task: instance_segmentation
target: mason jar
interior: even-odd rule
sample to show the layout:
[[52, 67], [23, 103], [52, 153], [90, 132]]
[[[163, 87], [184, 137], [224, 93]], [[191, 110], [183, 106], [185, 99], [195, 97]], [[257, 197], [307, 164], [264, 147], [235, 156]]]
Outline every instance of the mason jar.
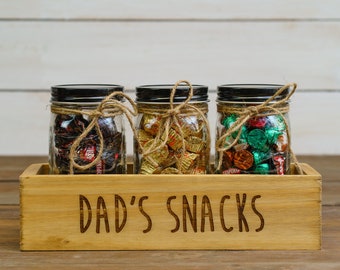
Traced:
[[[114, 93], [121, 93], [123, 90], [123, 86], [106, 84], [71, 84], [69, 85], [56, 85], [51, 88], [51, 111], [49, 149], [49, 159], [50, 173], [55, 174], [118, 174], [126, 172], [126, 159], [125, 130], [122, 116], [115, 108], [115, 101], [119, 103], [123, 102], [122, 98]], [[111, 108], [112, 113], [106, 116], [104, 112], [99, 110], [101, 102], [110, 95], [114, 95], [103, 108]]]
[[145, 85], [136, 87], [136, 99], [138, 114], [136, 122], [136, 126], [137, 138], [135, 138], [134, 152], [134, 172], [137, 174], [205, 174], [209, 172], [210, 140], [209, 128], [207, 120], [208, 108], [208, 87], [203, 85], [181, 85], [163, 84], [161, 85]]
[[215, 168], [216, 173], [229, 174], [277, 174], [281, 175], [289, 173], [290, 165], [290, 143], [289, 108], [290, 86], [271, 84], [229, 84], [218, 86], [217, 101], [217, 118]]

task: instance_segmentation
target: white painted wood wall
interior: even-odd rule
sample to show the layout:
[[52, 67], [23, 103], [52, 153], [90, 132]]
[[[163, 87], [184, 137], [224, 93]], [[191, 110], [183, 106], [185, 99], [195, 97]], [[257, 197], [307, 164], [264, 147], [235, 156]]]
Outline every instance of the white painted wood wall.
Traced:
[[[98, 0], [94, 1], [82, 0], [0, 0], [0, 155], [48, 155], [49, 101], [49, 88], [54, 84], [77, 83], [112, 83], [124, 85], [130, 95], [134, 96], [134, 87], [142, 84], [173, 83], [180, 79], [186, 79], [197, 84], [207, 84], [210, 89], [210, 123], [213, 131], [215, 123], [215, 102], [217, 85], [228, 83], [280, 83], [297, 82], [299, 91], [292, 97], [290, 116], [294, 151], [298, 154], [340, 154], [340, 0], [318, 0], [238, 0], [175, 0], [171, 1], [151, 0]], [[132, 153], [130, 132], [128, 138], [128, 153]]]

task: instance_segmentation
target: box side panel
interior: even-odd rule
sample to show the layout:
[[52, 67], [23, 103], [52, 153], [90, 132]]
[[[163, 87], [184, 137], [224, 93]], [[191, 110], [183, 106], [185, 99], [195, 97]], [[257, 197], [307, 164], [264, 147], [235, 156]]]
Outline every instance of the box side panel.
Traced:
[[260, 176], [244, 177], [224, 177], [209, 175], [204, 177], [190, 176], [147, 176], [129, 175], [105, 177], [99, 176], [84, 176], [58, 177], [45, 175], [21, 178], [21, 250], [134, 250], [159, 249], [320, 249], [321, 204], [320, 200], [321, 184], [319, 177], [307, 176], [267, 177]]

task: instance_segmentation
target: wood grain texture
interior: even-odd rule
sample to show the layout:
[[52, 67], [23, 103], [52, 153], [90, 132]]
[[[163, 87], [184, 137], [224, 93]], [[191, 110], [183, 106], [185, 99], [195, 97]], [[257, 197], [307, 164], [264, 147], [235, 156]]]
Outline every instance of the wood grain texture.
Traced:
[[1, 168], [0, 181], [6, 181], [6, 182], [10, 181], [17, 182], [19, 178], [20, 175], [26, 167], [33, 163], [41, 163], [49, 161], [47, 156], [0, 156], [0, 164]]
[[[322, 216], [322, 251], [218, 251], [214, 250], [208, 251], [115, 251], [86, 252], [80, 251], [56, 252], [21, 252], [19, 248], [20, 236], [20, 226], [19, 222], [20, 210], [18, 204], [12, 205], [0, 204], [0, 268], [9, 269], [91, 269], [95, 267], [101, 269], [210, 269], [253, 269], [257, 270], [268, 269], [298, 269], [317, 270], [321, 269], [334, 270], [340, 267], [339, 253], [340, 249], [340, 234], [339, 227], [340, 219], [339, 202], [326, 206], [323, 201]], [[338, 199], [340, 185], [329, 186], [326, 190], [325, 185], [332, 183], [339, 183], [340, 156], [298, 156], [300, 162], [307, 162], [323, 174], [323, 197], [335, 196]], [[7, 183], [2, 175], [2, 171], [8, 171], [7, 167], [10, 167], [11, 175], [9, 179], [13, 179], [19, 175], [27, 165], [35, 162], [46, 161], [45, 157], [0, 157], [0, 177], [4, 180], [0, 184]], [[4, 192], [0, 185], [0, 194]]]
[[[39, 92], [24, 91], [12, 92], [0, 92], [0, 99], [2, 103], [0, 110], [5, 113], [0, 114], [0, 123], [7, 123], [8, 128], [2, 129], [0, 135], [0, 154], [5, 155], [48, 155], [48, 147], [50, 115], [49, 101], [50, 97], [49, 91]], [[326, 94], [322, 92], [306, 92], [298, 90], [296, 94], [292, 97], [290, 112], [290, 119], [292, 139], [292, 148], [296, 154], [303, 155], [319, 154], [336, 155], [340, 153], [340, 144], [336, 143], [340, 132], [340, 122], [333, 119], [340, 118], [340, 111], [337, 110], [340, 98], [340, 92], [332, 92]], [[208, 118], [210, 126], [212, 139], [211, 155], [214, 155], [216, 114], [216, 91], [212, 90], [208, 92], [210, 101]], [[133, 133], [126, 120], [127, 153], [131, 157], [133, 153]], [[134, 92], [130, 90], [128, 94], [134, 98]], [[7, 112], [11, 111], [10, 118]]]
[[[321, 251], [182, 251], [24, 252], [19, 251], [20, 231], [18, 197], [18, 176], [29, 163], [46, 162], [48, 115], [48, 92], [43, 93], [26, 91], [38, 89], [45, 91], [53, 84], [77, 82], [120, 82], [132, 89], [137, 84], [158, 81], [170, 82], [183, 78], [208, 84], [212, 89], [221, 82], [277, 82], [296, 81], [303, 90], [318, 90], [318, 95], [300, 96], [304, 103], [297, 102], [292, 119], [294, 149], [298, 153], [339, 154], [338, 141], [339, 127], [334, 119], [338, 119], [340, 114], [331, 108], [338, 108], [339, 94], [339, 1], [293, 0], [263, 1], [177, 0], [169, 2], [150, 0], [143, 1], [99, 0], [94, 2], [77, 0], [43, 1], [0, 0], [0, 99], [2, 103], [0, 110], [1, 123], [7, 124], [0, 132], [0, 154], [13, 155], [45, 155], [40, 159], [25, 157], [0, 159], [0, 269], [115, 269], [289, 269], [332, 270], [340, 268], [340, 245], [339, 176], [340, 156], [299, 156], [299, 161], [309, 163], [323, 175], [323, 226]], [[169, 39], [163, 37], [166, 32], [177, 28], [178, 23], [183, 30], [178, 37], [171, 31]], [[192, 27], [181, 27], [188, 23], [200, 29], [192, 35], [187, 33]], [[216, 31], [207, 26], [201, 28], [202, 24], [220, 24]], [[143, 35], [153, 23], [150, 34]], [[130, 27], [140, 23], [135, 32]], [[72, 36], [79, 38], [81, 42], [76, 42]], [[70, 43], [59, 41], [70, 39]], [[114, 38], [105, 37], [114, 34]], [[86, 35], [88, 27], [90, 35]]]
[[28, 250], [170, 250], [215, 249], [260, 250], [321, 249], [321, 176], [311, 167], [305, 164], [300, 164], [305, 175], [233, 175], [229, 176], [217, 175], [54, 175], [48, 175], [48, 165], [34, 164], [27, 168], [20, 178], [21, 232], [21, 250]]
[[[339, 118], [339, 113], [336, 109], [340, 87], [340, 79], [338, 50], [340, 42], [339, 35], [340, 30], [339, 1], [335, 0], [320, 1], [310, 0], [249, 1], [191, 0], [166, 2], [151, 0], [143, 1], [101, 0], [96, 2], [75, 0], [47, 1], [34, 0], [30, 1], [0, 1], [0, 33], [2, 40], [0, 47], [0, 98], [5, 106], [0, 107], [0, 120], [8, 125], [0, 135], [0, 155], [45, 155], [48, 141], [46, 130], [49, 121], [46, 106], [49, 98], [46, 93], [51, 85], [66, 83], [120, 83], [131, 91], [137, 85], [149, 83], [173, 83], [180, 79], [187, 79], [194, 83], [207, 84], [211, 90], [224, 83], [278, 83], [297, 82], [301, 91], [317, 91], [319, 96], [304, 97], [304, 103], [297, 106], [298, 112], [293, 120], [293, 144], [297, 154], [340, 154], [339, 144], [334, 144], [340, 131], [339, 124], [330, 117]], [[217, 116], [213, 112], [210, 117], [213, 125]], [[311, 123], [311, 111], [316, 123]], [[27, 113], [27, 118], [22, 118], [23, 112]]]
[[[31, 164], [36, 163], [47, 163], [47, 156], [0, 156], [0, 163], [1, 167], [0, 182], [0, 204], [19, 204], [19, 183], [18, 183], [20, 174]], [[338, 191], [340, 187], [340, 183], [338, 180], [340, 173], [340, 156], [298, 156], [298, 160], [303, 163], [308, 163], [322, 175], [323, 179], [322, 190], [323, 188], [323, 194], [322, 199], [323, 205], [340, 205], [340, 198]]]
[[338, 19], [339, 15], [338, 10], [339, 6], [339, 2], [335, 0], [327, 0], [322, 2], [315, 0], [279, 0], [274, 2], [266, 0], [241, 0], [236, 2], [231, 0], [222, 1], [218, 0], [200, 0], [196, 1], [190, 0], [180, 1], [182, 0], [167, 1], [147, 0], [142, 2], [137, 0], [128, 1], [120, 0], [97, 0], [96, 2], [75, 0], [62, 0], [56, 1], [48, 0], [44, 1], [38, 0], [32, 0], [28, 2], [20, 0], [13, 0], [9, 1], [0, 1], [0, 18], [7, 18], [24, 19], [28, 18], [41, 19], [48, 19], [52, 18], [63, 19], [111, 19], [189, 19], [240, 19], [244, 20], [257, 19]]
[[336, 56], [338, 52], [339, 37], [333, 33], [340, 33], [340, 23], [336, 22], [236, 22], [138, 22], [44, 22], [2, 21], [0, 25], [2, 40], [0, 55], [2, 78], [0, 82], [0, 89], [49, 89], [51, 85], [66, 83], [87, 83], [96, 82], [121, 84], [131, 89], [140, 84], [171, 83], [184, 78], [194, 83], [205, 84], [214, 90], [218, 84], [230, 83], [285, 83], [296, 81], [301, 89], [339, 89], [339, 60]]
[[0, 266], [7, 269], [47, 269], [93, 269], [94, 265], [98, 268], [103, 269], [121, 268], [128, 269], [196, 269], [259, 269], [301, 269], [316, 270], [321, 269], [330, 270], [334, 270], [340, 267], [340, 261], [338, 255], [340, 251], [340, 234], [339, 230], [340, 214], [339, 207], [323, 207], [323, 245], [321, 251], [220, 251], [213, 250], [197, 251], [118, 251], [83, 252], [79, 251], [55, 252], [19, 252], [19, 206], [0, 206]]

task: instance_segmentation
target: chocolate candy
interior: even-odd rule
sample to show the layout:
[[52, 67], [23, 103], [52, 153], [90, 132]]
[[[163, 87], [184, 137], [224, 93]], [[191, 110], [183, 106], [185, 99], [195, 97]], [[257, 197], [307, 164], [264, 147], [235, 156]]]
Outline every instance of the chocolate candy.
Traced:
[[[286, 162], [288, 154], [288, 144], [287, 133], [285, 129], [286, 125], [284, 123], [283, 118], [279, 115], [268, 115], [270, 116], [255, 117], [248, 120], [241, 128], [242, 135], [232, 148], [223, 152], [222, 165], [221, 173], [226, 174], [248, 173], [265, 174], [281, 174], [288, 170], [288, 164]], [[221, 136], [230, 128], [237, 119], [236, 114], [226, 114], [224, 118], [220, 121], [226, 129], [222, 129]], [[225, 146], [228, 146], [234, 143], [238, 130], [225, 139]]]
[[[205, 151], [206, 147], [206, 143], [203, 136], [204, 134], [202, 124], [197, 116], [192, 117], [184, 116], [183, 118], [179, 118], [178, 125], [172, 124], [168, 133], [166, 144], [162, 149], [148, 155], [148, 157], [143, 157], [141, 160], [141, 168], [138, 172], [143, 174], [164, 173], [187, 173], [189, 174], [206, 172], [205, 165], [207, 164]], [[160, 127], [153, 120], [158, 118], [144, 114], [143, 120], [143, 124], [138, 131], [138, 136], [140, 143], [147, 152], [150, 148], [158, 146], [154, 144], [157, 136], [153, 135], [155, 126]], [[166, 139], [166, 135], [164, 130], [158, 144], [162, 142]], [[157, 166], [150, 164], [150, 157], [157, 165]], [[147, 120], [151, 120], [152, 124], [148, 125]], [[186, 152], [182, 155], [182, 151]]]
[[161, 174], [178, 174], [180, 173], [179, 170], [173, 167], [169, 167], [161, 171]]
[[194, 136], [191, 136], [186, 139], [186, 150], [190, 152], [196, 153], [200, 153], [203, 149], [205, 145], [202, 139], [198, 137]]
[[190, 170], [186, 172], [189, 174], [206, 174], [206, 170], [205, 167], [195, 167]]
[[247, 138], [249, 145], [255, 149], [262, 150], [268, 149], [267, 143], [267, 139], [266, 135], [264, 131], [260, 129], [254, 129], [250, 131]]
[[263, 164], [258, 164], [255, 169], [254, 172], [258, 174], [269, 174], [270, 170], [270, 165], [267, 163], [261, 163]]
[[[163, 150], [163, 155], [154, 156], [147, 147], [148, 141], [143, 145], [140, 140], [141, 135], [136, 136], [138, 141], [135, 143], [134, 156], [134, 173], [141, 173], [186, 174], [207, 173], [210, 168], [209, 160], [210, 150], [210, 138], [209, 125], [207, 120], [208, 106], [208, 87], [203, 85], [193, 85], [187, 81], [179, 81], [174, 84], [144, 85], [136, 87], [136, 100], [138, 112], [136, 127], [137, 134], [146, 132], [152, 136], [149, 140], [154, 142], [150, 148], [154, 147], [158, 149], [164, 144], [167, 148], [167, 155]], [[156, 169], [141, 170], [144, 161], [150, 162]]]
[[[179, 133], [175, 130], [174, 129], [170, 129], [168, 136], [167, 144], [171, 149], [176, 150], [177, 150], [183, 146], [183, 142], [182, 138]], [[162, 140], [166, 139], [165, 138], [165, 135], [163, 132]]]
[[247, 170], [252, 167], [254, 160], [252, 153], [246, 150], [241, 150], [234, 153], [234, 165], [238, 168], [242, 170]]
[[148, 161], [147, 160], [143, 160], [140, 171], [141, 174], [152, 174], [160, 171], [160, 168], [152, 164]]
[[275, 147], [274, 145], [276, 151], [279, 152], [285, 152], [287, 149], [288, 145], [287, 138], [286, 134], [283, 134], [279, 135], [275, 143]]
[[225, 168], [229, 168], [232, 167], [234, 158], [234, 152], [232, 151], [224, 151], [223, 154], [223, 165]]
[[219, 120], [217, 123], [216, 142], [216, 156], [215, 169], [216, 173], [233, 174], [237, 173], [250, 174], [284, 174], [289, 172], [289, 162], [290, 156], [288, 116], [289, 106], [289, 98], [296, 88], [295, 84], [290, 85], [260, 84], [227, 84], [218, 86], [217, 97], [217, 108]]
[[253, 117], [255, 118], [251, 118], [248, 122], [249, 127], [254, 128], [264, 128], [267, 122], [268, 121], [266, 117]]
[[287, 130], [287, 128], [285, 122], [283, 118], [284, 117], [280, 115], [276, 115], [276, 117], [272, 119], [274, 119], [274, 124], [278, 129], [282, 131]]
[[138, 138], [139, 142], [142, 146], [145, 146], [146, 143], [152, 139], [153, 139], [153, 136], [144, 130], [140, 130], [138, 134]]
[[184, 137], [193, 136], [195, 136], [202, 137], [203, 133], [202, 135], [203, 128], [204, 126], [202, 122], [197, 116], [191, 115], [186, 115], [188, 116], [183, 116], [177, 120], [179, 120], [179, 127], [176, 125], [172, 125], [173, 128], [177, 130], [177, 132], [179, 132], [178, 128], [180, 127], [180, 128], [184, 135]]
[[[186, 133], [188, 136], [184, 138], [184, 146], [183, 143], [183, 139], [175, 129], [176, 128], [170, 128], [168, 136], [167, 142], [161, 149], [151, 153], [141, 159], [141, 168], [139, 173], [144, 174], [152, 174], [161, 173], [165, 174], [172, 173], [201, 173], [206, 171], [199, 165], [207, 162], [202, 159], [206, 157], [203, 151], [205, 144], [202, 138], [194, 136], [188, 133], [189, 125], [187, 122], [187, 132]], [[162, 141], [164, 141], [165, 137], [164, 132], [160, 140], [157, 144], [154, 136], [148, 141], [144, 143], [144, 150], [148, 151], [159, 146]], [[139, 138], [146, 139], [146, 131], [141, 129], [138, 133]], [[197, 129], [191, 126], [191, 130], [197, 135]], [[182, 155], [183, 149], [187, 151]]]
[[277, 174], [282, 175], [284, 175], [285, 169], [285, 158], [284, 156], [279, 154], [275, 154], [273, 157], [273, 159], [277, 172]]
[[119, 85], [107, 84], [70, 84], [66, 85], [57, 85], [51, 87], [51, 113], [50, 130], [49, 153], [49, 161], [50, 173], [55, 174], [83, 174], [126, 173], [125, 148], [125, 140], [123, 115], [130, 116], [133, 110], [124, 110], [123, 99], [127, 96], [123, 93], [124, 87]]
[[152, 135], [156, 135], [159, 129], [161, 124], [161, 120], [160, 116], [150, 115], [152, 114], [148, 114], [144, 116], [142, 122], [143, 120], [143, 127], [144, 131], [145, 131], [151, 134]]
[[271, 157], [271, 153], [269, 152], [263, 152], [256, 150], [255, 150], [251, 153], [253, 154], [254, 162], [257, 166], [258, 165], [263, 162], [267, 160]]
[[[70, 153], [70, 149], [75, 139], [80, 136], [89, 124], [89, 121], [81, 115], [56, 115], [53, 128], [54, 132], [54, 157], [56, 165], [54, 169], [54, 173], [63, 174], [68, 174], [70, 171], [70, 162], [69, 157]], [[91, 168], [83, 171], [75, 169], [75, 173], [95, 173], [99, 174], [104, 173], [123, 173], [125, 170], [122, 164], [124, 142], [122, 133], [118, 131], [115, 123], [112, 118], [99, 118], [98, 123], [103, 136], [104, 150], [100, 162]], [[75, 162], [80, 165], [86, 165], [95, 160], [99, 150], [99, 138], [94, 127], [80, 143], [76, 151]]]
[[233, 147], [235, 151], [246, 150], [249, 146], [249, 144], [247, 143], [242, 143], [234, 145], [234, 147]]
[[[207, 172], [207, 165], [209, 162], [206, 150], [207, 146], [206, 139], [206, 132], [202, 121], [198, 115], [184, 115], [179, 117], [177, 124], [173, 123], [170, 126], [167, 137], [163, 127], [160, 126], [163, 124], [161, 117], [146, 113], [144, 113], [137, 132], [140, 145], [144, 148], [144, 153], [157, 147], [166, 140], [165, 146], [158, 150], [140, 158], [140, 164], [137, 173], [144, 174], [180, 174], [202, 174]], [[156, 134], [161, 131], [161, 136]], [[154, 122], [158, 119], [158, 123]], [[158, 140], [158, 144], [154, 142]]]
[[[235, 123], [238, 118], [239, 117], [235, 114], [232, 114], [228, 116], [222, 121], [222, 123], [226, 129], [227, 129], [231, 128], [234, 123]], [[247, 135], [248, 130], [247, 130], [246, 126], [242, 126], [241, 129], [241, 133], [239, 141], [242, 142], [246, 142]], [[234, 131], [232, 134], [232, 137], [235, 138], [238, 136], [238, 131]]]
[[222, 123], [226, 128], [230, 128], [236, 121], [238, 117], [237, 116], [236, 114], [231, 114], [228, 116], [223, 119], [222, 118]]
[[182, 154], [178, 154], [178, 160], [177, 167], [181, 169], [180, 170], [185, 172], [192, 168], [193, 165], [195, 161], [198, 156], [198, 154], [187, 152], [185, 152], [182, 158]]
[[237, 168], [230, 168], [228, 169], [223, 171], [222, 174], [240, 174], [241, 172], [241, 170]]
[[[148, 156], [148, 158], [152, 160], [154, 162], [158, 163], [158, 164], [164, 161], [168, 158], [169, 153], [168, 146], [166, 145], [160, 148], [160, 149], [150, 153]], [[155, 148], [161, 145], [161, 142], [156, 143], [154, 139], [152, 139], [146, 143], [144, 149], [147, 151], [153, 150]]]
[[265, 129], [265, 134], [269, 144], [275, 144], [275, 143], [278, 139], [278, 138], [282, 133], [283, 132], [279, 129], [274, 127], [269, 127]]

